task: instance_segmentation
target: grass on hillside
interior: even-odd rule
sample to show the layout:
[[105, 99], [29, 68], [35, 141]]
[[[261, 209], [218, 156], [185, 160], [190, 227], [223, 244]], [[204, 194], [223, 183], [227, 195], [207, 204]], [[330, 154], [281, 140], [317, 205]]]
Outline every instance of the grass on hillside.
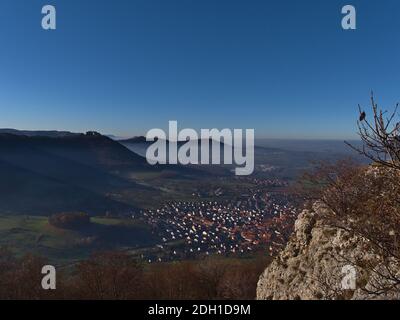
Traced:
[[153, 246], [157, 239], [151, 233], [147, 226], [135, 220], [127, 220], [98, 217], [93, 217], [91, 227], [80, 230], [73, 230], [59, 229], [49, 225], [47, 217], [39, 216], [18, 216], [0, 215], [0, 247], [7, 247], [19, 256], [25, 254], [30, 253], [42, 256], [59, 264], [68, 263], [87, 258], [92, 252], [109, 249], [116, 249], [137, 248], [149, 246]]

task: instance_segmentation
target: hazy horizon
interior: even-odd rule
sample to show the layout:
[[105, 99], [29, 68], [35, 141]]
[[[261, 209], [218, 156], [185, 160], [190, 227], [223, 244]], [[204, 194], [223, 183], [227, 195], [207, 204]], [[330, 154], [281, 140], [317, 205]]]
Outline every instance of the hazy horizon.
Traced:
[[[98, 130], [91, 128], [85, 129], [81, 131], [74, 131], [66, 129], [44, 128], [37, 128], [35, 127], [31, 129], [21, 128], [4, 127], [0, 127], [0, 131], [3, 130], [15, 130], [19, 131], [40, 132], [50, 132], [54, 131], [59, 132], [67, 132], [79, 134], [83, 133], [83, 134], [89, 131], [95, 131], [105, 136], [108, 136], [118, 140], [122, 140], [127, 139], [138, 137], [146, 137], [146, 132], [141, 133], [122, 136], [115, 134], [111, 132], [102, 132]], [[277, 142], [294, 141], [300, 141], [311, 142], [315, 141], [328, 142], [361, 141], [355, 137], [343, 138], [330, 138], [308, 137], [310, 138], [302, 137], [260, 137], [256, 135], [255, 138], [255, 142], [264, 142], [273, 141]], [[222, 128], [216, 128], [219, 129], [224, 129]]]

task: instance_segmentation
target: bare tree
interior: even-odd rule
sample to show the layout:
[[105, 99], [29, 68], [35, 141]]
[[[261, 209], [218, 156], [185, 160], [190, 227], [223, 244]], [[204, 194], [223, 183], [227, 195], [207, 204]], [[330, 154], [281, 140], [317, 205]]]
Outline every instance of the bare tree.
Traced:
[[384, 111], [378, 107], [378, 105], [375, 101], [373, 93], [371, 93], [371, 107], [372, 115], [371, 119], [366, 112], [358, 105], [360, 118], [357, 123], [358, 133], [363, 143], [363, 147], [357, 147], [350, 143], [346, 142], [346, 144], [356, 151], [374, 162], [383, 166], [400, 170], [400, 122], [398, 110], [399, 104], [396, 104], [395, 108], [391, 111]]
[[75, 284], [76, 290], [75, 295], [82, 299], [93, 299], [97, 300], [106, 299], [133, 299], [140, 298], [140, 294], [142, 289], [142, 270], [139, 264], [127, 254], [120, 252], [103, 252], [94, 254], [87, 260], [79, 263], [77, 267], [77, 280]]

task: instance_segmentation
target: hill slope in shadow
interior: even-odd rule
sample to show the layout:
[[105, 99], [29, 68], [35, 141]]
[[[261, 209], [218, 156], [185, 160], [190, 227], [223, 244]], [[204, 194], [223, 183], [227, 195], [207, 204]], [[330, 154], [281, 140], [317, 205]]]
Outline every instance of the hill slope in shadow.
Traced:
[[148, 194], [152, 193], [151, 187], [140, 185], [128, 177], [134, 172], [158, 172], [165, 169], [149, 165], [144, 158], [132, 152], [120, 144], [107, 137], [93, 133], [72, 135], [58, 137], [17, 135], [5, 133], [0, 134], [0, 210], [7, 213], [50, 214], [60, 211], [83, 210], [93, 215], [103, 214], [107, 211], [114, 213], [126, 213], [137, 209], [135, 205], [113, 199], [108, 195], [119, 190], [144, 191]]

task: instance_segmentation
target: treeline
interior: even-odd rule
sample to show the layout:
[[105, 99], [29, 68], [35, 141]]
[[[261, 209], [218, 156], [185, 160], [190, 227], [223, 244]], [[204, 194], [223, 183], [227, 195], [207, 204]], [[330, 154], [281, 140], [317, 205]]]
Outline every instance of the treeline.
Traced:
[[261, 257], [257, 259], [239, 260], [210, 258], [202, 261], [188, 261], [147, 265], [140, 263], [126, 253], [114, 252], [98, 253], [71, 268], [57, 269], [57, 290], [45, 290], [41, 288], [42, 275], [41, 270], [46, 261], [38, 257], [28, 255], [21, 257], [15, 257], [6, 250], [0, 250], [0, 299], [81, 299], [85, 300], [120, 299], [255, 299], [257, 282], [260, 275], [268, 263], [267, 258]]

